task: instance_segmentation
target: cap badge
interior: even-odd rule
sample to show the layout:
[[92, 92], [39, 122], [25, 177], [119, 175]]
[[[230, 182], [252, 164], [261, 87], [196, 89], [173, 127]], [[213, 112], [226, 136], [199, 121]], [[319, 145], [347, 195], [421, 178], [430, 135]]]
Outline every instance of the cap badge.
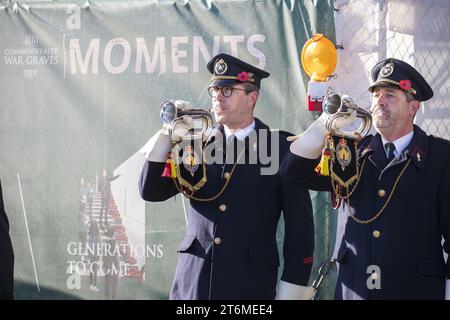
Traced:
[[226, 63], [223, 59], [220, 59], [215, 65], [214, 70], [217, 75], [223, 75], [227, 71], [228, 67]]
[[391, 62], [390, 62], [383, 66], [383, 67], [380, 72], [381, 76], [385, 78], [386, 78], [391, 75], [394, 71], [394, 64]]

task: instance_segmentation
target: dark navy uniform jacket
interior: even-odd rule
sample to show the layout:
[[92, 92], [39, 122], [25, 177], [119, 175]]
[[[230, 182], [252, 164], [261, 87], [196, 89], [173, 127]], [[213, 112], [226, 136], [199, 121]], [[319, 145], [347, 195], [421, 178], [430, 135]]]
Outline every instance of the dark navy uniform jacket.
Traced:
[[11, 240], [9, 234], [9, 225], [7, 217], [4, 208], [1, 185], [0, 183], [0, 299], [13, 299], [13, 275], [14, 257], [12, 245]]
[[[450, 247], [450, 142], [427, 134], [415, 125], [413, 139], [401, 155], [385, 168], [386, 160], [380, 135], [366, 137], [359, 145], [360, 164], [367, 158], [359, 183], [354, 193], [350, 198], [350, 205], [354, 210], [353, 214], [360, 220], [366, 220], [374, 217], [385, 204], [396, 180], [409, 158], [411, 161], [384, 211], [372, 223], [362, 224], [355, 222], [351, 217], [347, 217], [344, 234], [338, 252], [339, 271], [335, 297], [339, 299], [443, 299], [445, 295], [445, 282], [450, 276], [450, 264], [443, 259], [443, 248], [448, 254]], [[319, 161], [305, 159], [290, 153], [280, 169], [280, 174], [312, 189], [321, 190], [331, 190], [330, 177], [320, 177], [313, 170]], [[374, 268], [370, 266], [378, 266], [380, 273], [376, 277], [381, 289], [371, 289], [375, 283], [374, 278], [369, 279]]]
[[[185, 237], [178, 248], [179, 256], [170, 297], [172, 299], [275, 299], [279, 260], [276, 238], [277, 225], [282, 211], [285, 219], [284, 256], [284, 267], [281, 280], [300, 285], [307, 285], [311, 270], [314, 241], [314, 231], [311, 202], [307, 188], [282, 180], [278, 173], [271, 175], [261, 175], [260, 171], [262, 163], [250, 164], [238, 164], [227, 188], [216, 200], [205, 202], [190, 200], [188, 223]], [[163, 201], [172, 197], [178, 193], [171, 178], [161, 177], [165, 164], [146, 161], [140, 179], [140, 190], [142, 198], [149, 201]], [[207, 164], [206, 169], [208, 182], [194, 196], [199, 197], [210, 197], [218, 193], [224, 183], [223, 175], [230, 171], [234, 164]], [[289, 150], [289, 144], [286, 140], [288, 133], [280, 132], [278, 139], [280, 163]], [[259, 120], [255, 118], [255, 130], [266, 129], [270, 140], [271, 130]], [[246, 157], [249, 149], [255, 147], [246, 139]], [[214, 152], [224, 152], [221, 144], [217, 144]], [[263, 138], [258, 135], [258, 142]], [[216, 143], [213, 138], [211, 143]]]

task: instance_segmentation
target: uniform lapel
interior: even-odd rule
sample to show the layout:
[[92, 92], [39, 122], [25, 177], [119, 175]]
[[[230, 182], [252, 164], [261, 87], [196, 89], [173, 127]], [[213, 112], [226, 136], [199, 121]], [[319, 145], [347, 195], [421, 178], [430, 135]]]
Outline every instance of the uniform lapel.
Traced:
[[414, 165], [418, 168], [424, 170], [427, 158], [428, 148], [428, 138], [425, 132], [417, 126], [414, 126], [414, 134], [412, 139], [408, 146], [406, 147], [404, 152], [411, 160]]
[[362, 158], [365, 154], [369, 154], [368, 156], [370, 161], [378, 168], [381, 170], [386, 166], [386, 156], [384, 152], [384, 149], [382, 144], [381, 137], [379, 134], [377, 134], [373, 136], [371, 140], [367, 146], [363, 148], [360, 154], [360, 158]]
[[[425, 132], [417, 126], [414, 126], [414, 134], [412, 140], [402, 153], [404, 154], [390, 165], [394, 166], [405, 161], [409, 157], [413, 164], [420, 169], [424, 169], [426, 163], [428, 148], [428, 138]], [[385, 169], [386, 163], [386, 157], [380, 135], [376, 133], [372, 138], [368, 145], [363, 147], [360, 151], [360, 160], [365, 154], [369, 154], [369, 160], [377, 167], [381, 170]]]

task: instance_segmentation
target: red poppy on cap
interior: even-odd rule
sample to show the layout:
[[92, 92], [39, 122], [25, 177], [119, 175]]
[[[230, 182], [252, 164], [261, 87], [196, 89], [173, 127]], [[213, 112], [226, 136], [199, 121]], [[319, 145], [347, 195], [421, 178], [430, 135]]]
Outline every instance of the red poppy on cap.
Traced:
[[399, 87], [404, 90], [407, 91], [409, 91], [411, 88], [411, 84], [410, 80], [406, 80], [408, 79], [404, 80], [400, 80], [399, 83]]
[[249, 80], [249, 74], [246, 72], [244, 71], [240, 73], [237, 76], [239, 81], [244, 82]]

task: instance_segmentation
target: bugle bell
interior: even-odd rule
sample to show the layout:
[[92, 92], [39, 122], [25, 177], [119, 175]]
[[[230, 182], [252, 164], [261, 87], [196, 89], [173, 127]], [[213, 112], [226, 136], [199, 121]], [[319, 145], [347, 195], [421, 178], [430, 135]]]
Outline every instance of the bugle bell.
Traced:
[[[330, 116], [327, 120], [326, 125], [327, 131], [334, 131], [336, 134], [352, 138], [360, 138], [365, 136], [371, 131], [372, 119], [370, 112], [356, 105], [351, 97], [345, 95], [341, 95], [335, 92], [331, 92], [325, 96], [323, 104], [323, 111]], [[356, 112], [356, 117], [361, 119], [361, 123], [356, 132], [349, 132], [337, 130], [335, 129], [334, 122], [341, 117], [349, 116], [352, 112]]]
[[[210, 112], [201, 108], [193, 108], [179, 107], [174, 100], [167, 100], [162, 102], [160, 109], [160, 118], [161, 122], [167, 124], [169, 134], [172, 140], [178, 142], [185, 138], [189, 138], [193, 139], [202, 138], [207, 131], [213, 127], [213, 119]], [[185, 124], [185, 115], [193, 120], [192, 124], [193, 126], [186, 131]], [[178, 130], [179, 127], [183, 127], [184, 130]]]

